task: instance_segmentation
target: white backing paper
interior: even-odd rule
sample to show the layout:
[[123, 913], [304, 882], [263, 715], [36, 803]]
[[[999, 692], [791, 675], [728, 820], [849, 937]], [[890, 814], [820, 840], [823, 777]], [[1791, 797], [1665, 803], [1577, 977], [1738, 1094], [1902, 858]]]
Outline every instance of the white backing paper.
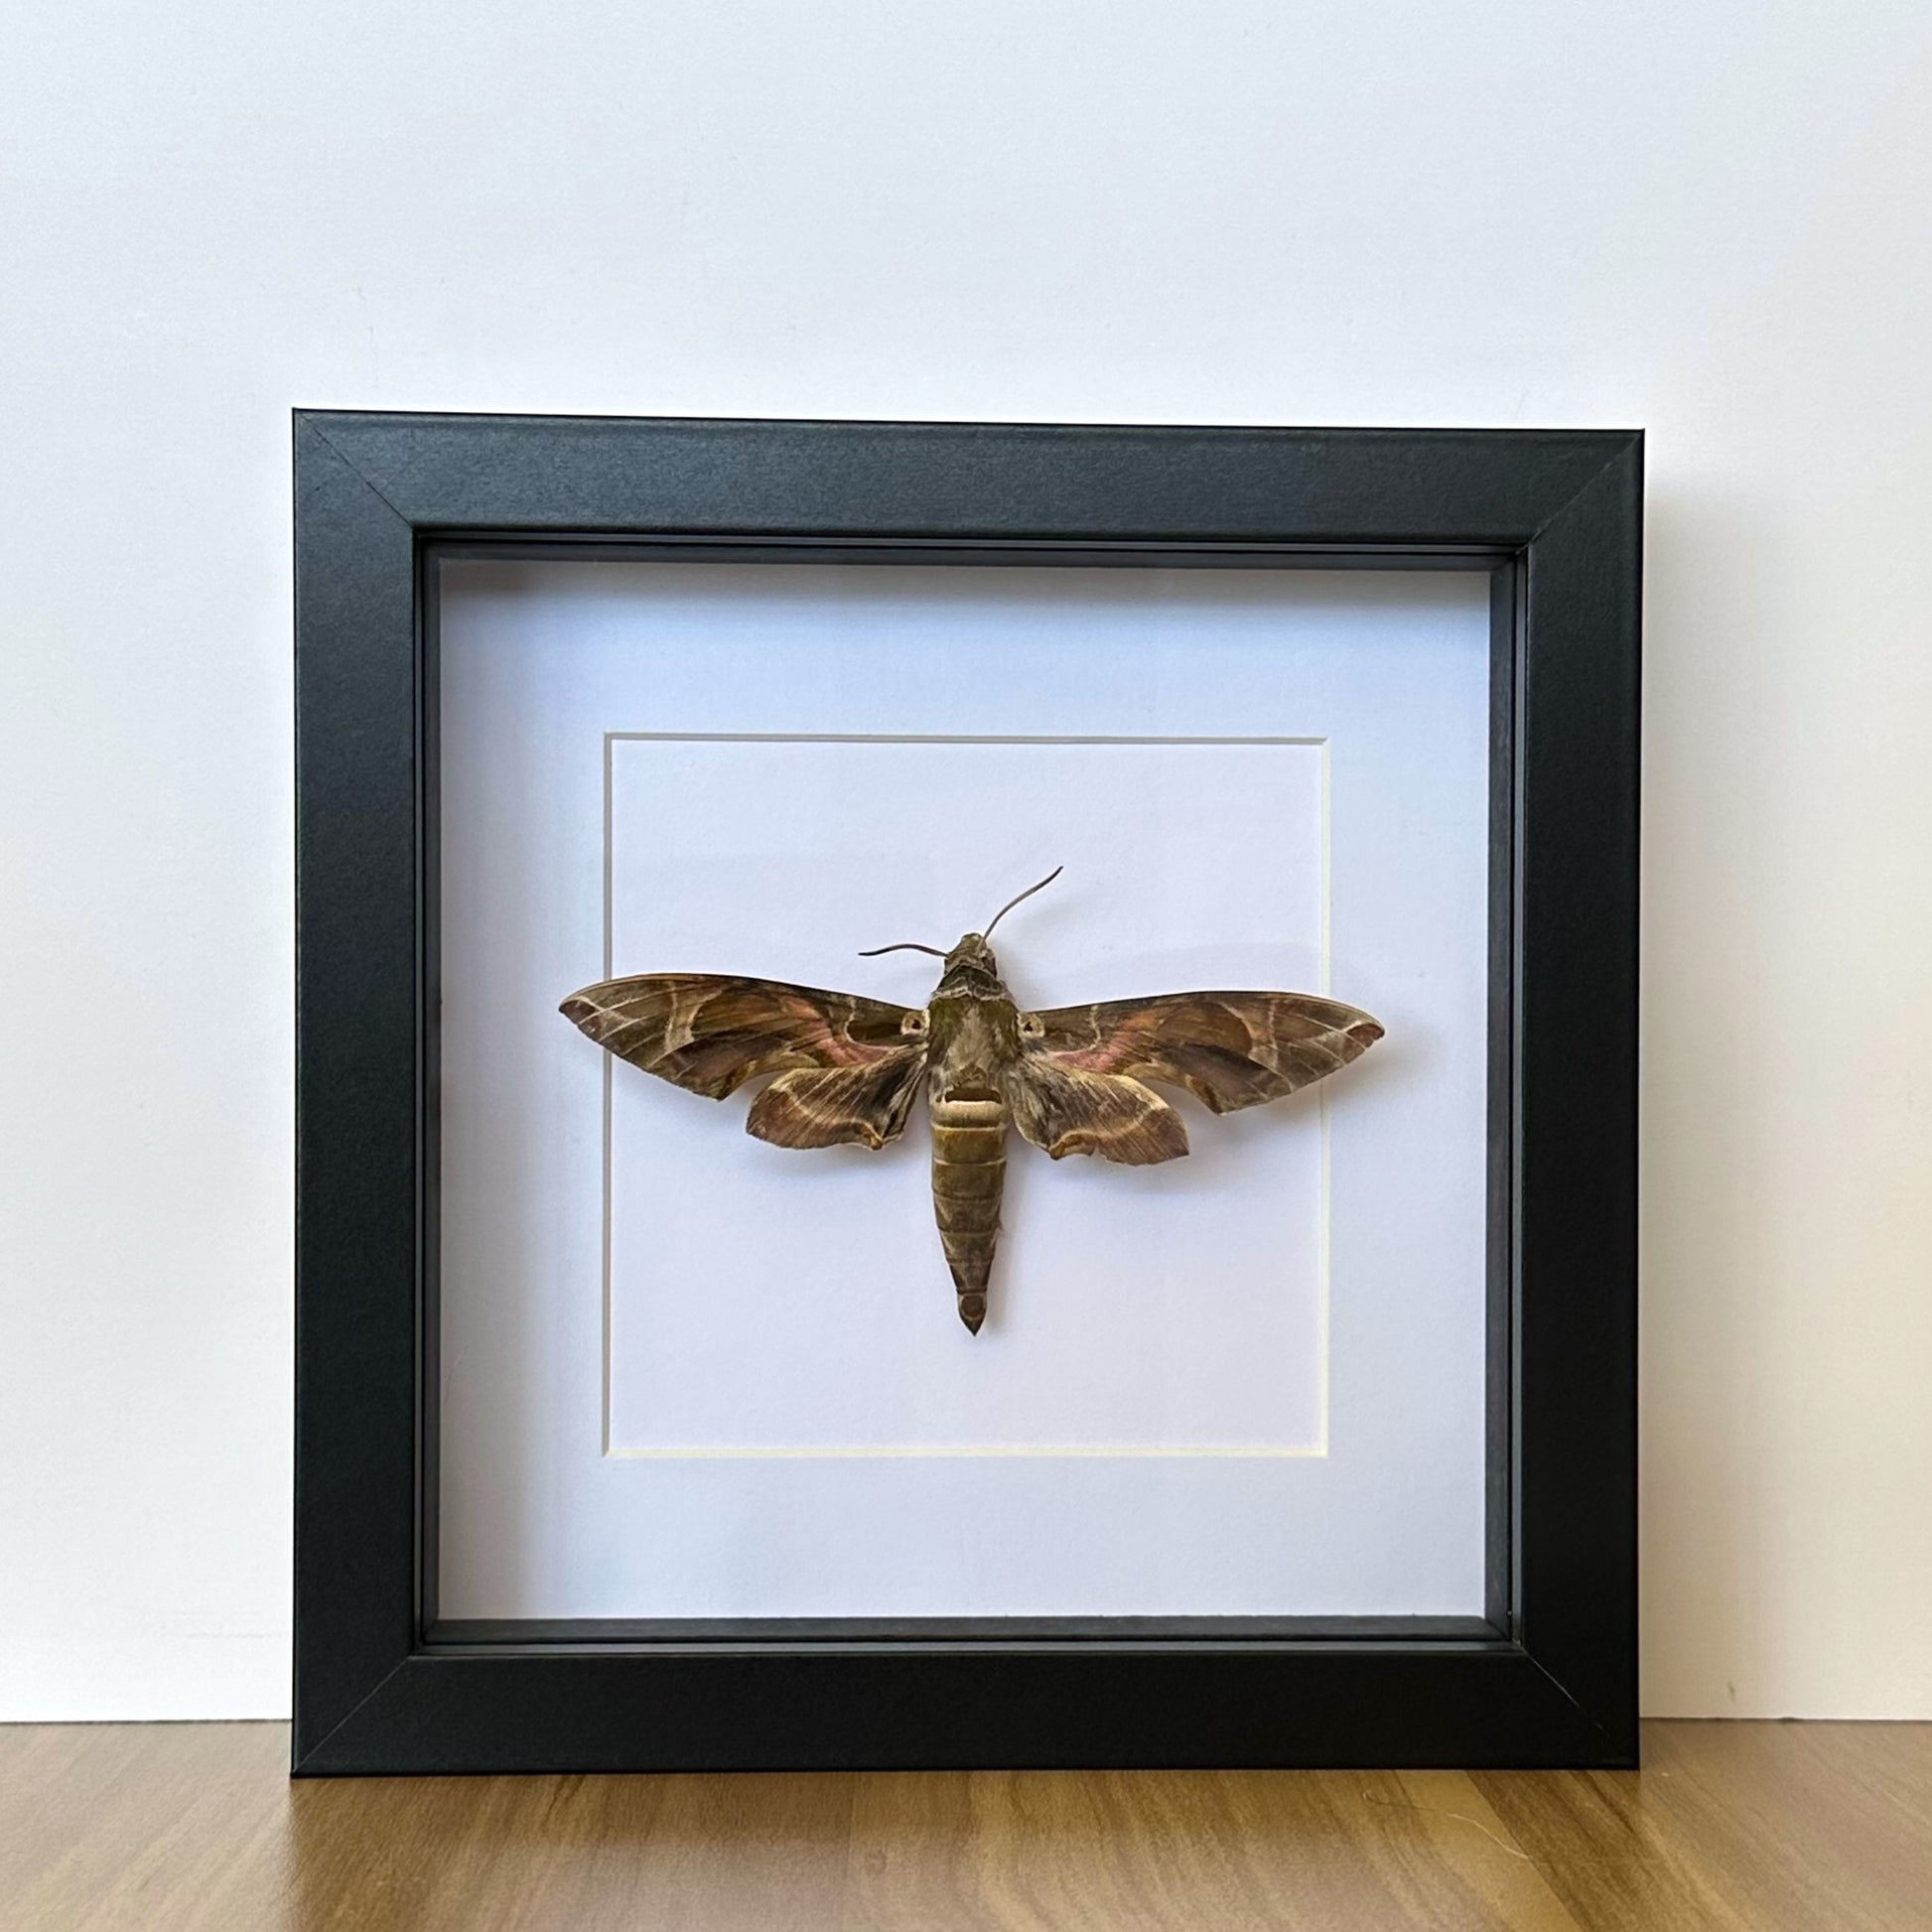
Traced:
[[[473, 564], [449, 571], [442, 618], [443, 906], [442, 1611], [449, 1616], [1474, 1612], [1481, 1601], [1488, 625], [1481, 577], [1221, 572]], [[940, 963], [915, 952], [860, 960], [858, 949], [909, 938], [944, 947], [1057, 863], [1064, 876], [1001, 926], [995, 949], [1022, 1005], [1055, 1006], [1201, 986], [1325, 990], [1376, 1012], [1389, 1037], [1321, 1089], [1219, 1120], [1180, 1095], [1194, 1153], [1153, 1171], [1047, 1159], [1014, 1139], [991, 1316], [977, 1339], [959, 1324], [931, 1214], [922, 1119], [891, 1150], [777, 1151], [743, 1134], [746, 1094], [718, 1106], [610, 1060], [555, 1012], [562, 995], [611, 971], [739, 971], [922, 1005]]]

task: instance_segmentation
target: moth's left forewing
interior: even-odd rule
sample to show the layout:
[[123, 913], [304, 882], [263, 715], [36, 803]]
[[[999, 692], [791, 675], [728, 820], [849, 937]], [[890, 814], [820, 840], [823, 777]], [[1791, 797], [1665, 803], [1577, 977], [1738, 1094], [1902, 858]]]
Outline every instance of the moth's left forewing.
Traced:
[[759, 1074], [844, 1070], [878, 1079], [855, 1079], [839, 1094], [881, 1121], [902, 1120], [897, 1079], [924, 1058], [923, 1014], [852, 994], [747, 977], [693, 974], [650, 974], [598, 982], [565, 998], [560, 1011], [593, 1039], [620, 1058], [687, 1090], [720, 1100]]
[[1261, 991], [1217, 991], [1175, 994], [1023, 1015], [1022, 1035], [1027, 1049], [1059, 1064], [1093, 1073], [1122, 1075], [1183, 1086], [1214, 1113], [1233, 1111], [1291, 1094], [1319, 1080], [1357, 1058], [1384, 1034], [1380, 1023], [1361, 1009], [1316, 995]]

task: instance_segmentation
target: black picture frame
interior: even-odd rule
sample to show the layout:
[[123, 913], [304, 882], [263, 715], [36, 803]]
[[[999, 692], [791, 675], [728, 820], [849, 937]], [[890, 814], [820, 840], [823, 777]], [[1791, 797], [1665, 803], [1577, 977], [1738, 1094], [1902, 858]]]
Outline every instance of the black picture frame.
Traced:
[[[295, 414], [298, 955], [295, 1676], [293, 1769], [304, 1774], [989, 1766], [1624, 1766], [1636, 1763], [1635, 1159], [1642, 438], [1640, 432], [1115, 427], [455, 416], [304, 411]], [[437, 575], [447, 555], [508, 555], [1482, 570], [1490, 582], [1493, 699], [1488, 1597], [1481, 1619], [1089, 1619], [919, 1624], [448, 1625], [435, 1601], [437, 1315]]]

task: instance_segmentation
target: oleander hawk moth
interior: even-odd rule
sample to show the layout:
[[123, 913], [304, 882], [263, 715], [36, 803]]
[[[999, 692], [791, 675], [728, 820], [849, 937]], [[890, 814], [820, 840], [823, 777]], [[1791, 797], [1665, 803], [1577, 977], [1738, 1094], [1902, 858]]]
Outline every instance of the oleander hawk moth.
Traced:
[[605, 980], [569, 995], [559, 1010], [609, 1052], [682, 1088], [721, 1101], [755, 1077], [775, 1074], [750, 1106], [749, 1133], [780, 1147], [885, 1146], [899, 1137], [923, 1083], [932, 1127], [931, 1182], [938, 1229], [964, 1326], [976, 1334], [983, 1323], [1000, 1219], [1009, 1127], [1054, 1159], [1085, 1153], [1130, 1166], [1167, 1162], [1189, 1152], [1184, 1122], [1149, 1082], [1185, 1089], [1216, 1115], [1290, 1095], [1353, 1061], [1384, 1034], [1370, 1014], [1332, 999], [1283, 991], [1189, 992], [1023, 1013], [1002, 979], [987, 937], [1006, 912], [1059, 876], [1056, 870], [947, 951], [909, 941], [861, 956], [911, 948], [944, 958], [944, 971], [924, 1009], [909, 1009], [855, 995], [754, 978], [662, 972]]

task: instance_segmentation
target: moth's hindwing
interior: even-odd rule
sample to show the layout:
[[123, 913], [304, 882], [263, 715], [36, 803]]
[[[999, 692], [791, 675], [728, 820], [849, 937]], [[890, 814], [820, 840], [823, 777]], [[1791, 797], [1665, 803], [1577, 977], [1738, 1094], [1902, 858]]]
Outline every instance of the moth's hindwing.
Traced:
[[1069, 1154], [1098, 1154], [1104, 1159], [1125, 1165], [1150, 1165], [1184, 1156], [1188, 1151], [1186, 1129], [1175, 1109], [1136, 1078], [1088, 1071], [1059, 1063], [1048, 1053], [1025, 1053], [1007, 1078], [1007, 1100], [1013, 1122], [1023, 1137], [1057, 1160]]
[[747, 1132], [775, 1145], [791, 1148], [811, 1148], [854, 1143], [877, 1149], [899, 1137], [924, 1074], [924, 1047], [908, 1045], [871, 1065], [823, 1070], [797, 1070], [779, 1075], [754, 1102], [747, 1120]]
[[925, 1059], [924, 1021], [921, 1013], [848, 994], [758, 979], [692, 974], [649, 974], [605, 981], [571, 994], [559, 1008], [582, 1032], [619, 1057], [688, 1090], [722, 1100], [758, 1074], [781, 1075], [754, 1104], [747, 1128], [778, 1146], [811, 1147], [853, 1142], [877, 1148], [897, 1137], [904, 1125]]
[[1186, 1152], [1184, 1128], [1164, 1102], [1139, 1083], [1149, 1080], [1184, 1087], [1217, 1115], [1279, 1098], [1311, 1084], [1356, 1058], [1382, 1035], [1381, 1024], [1360, 1009], [1313, 995], [1271, 992], [1198, 992], [1047, 1011], [1022, 1016], [1023, 1058], [1012, 1079], [1016, 1121], [1027, 1138], [1054, 1153], [1095, 1152], [1109, 1159], [1136, 1163], [1170, 1159]]

